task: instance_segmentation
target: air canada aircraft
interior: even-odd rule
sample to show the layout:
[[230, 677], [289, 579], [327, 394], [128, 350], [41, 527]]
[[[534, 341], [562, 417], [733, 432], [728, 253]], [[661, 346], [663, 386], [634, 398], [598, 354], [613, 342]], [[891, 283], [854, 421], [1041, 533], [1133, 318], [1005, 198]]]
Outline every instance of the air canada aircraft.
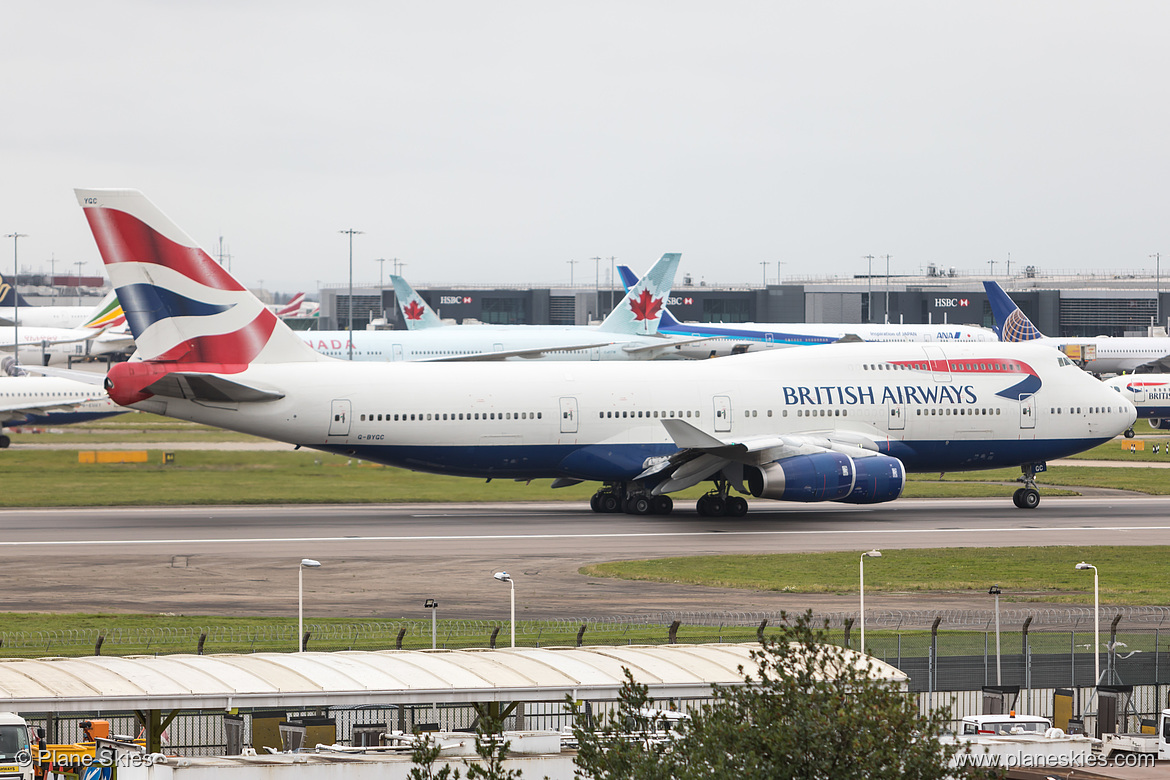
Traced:
[[401, 276], [390, 276], [407, 330], [354, 330], [351, 351], [348, 331], [299, 331], [299, 337], [316, 350], [330, 356], [365, 361], [476, 361], [491, 360], [626, 361], [685, 357], [680, 350], [697, 340], [657, 334], [661, 304], [669, 295], [680, 254], [665, 254], [644, 277], [644, 283], [636, 284], [599, 326], [519, 325], [446, 325]]
[[1086, 370], [1098, 375], [1125, 373], [1137, 371], [1163, 372], [1170, 368], [1170, 337], [1047, 337], [1041, 333], [996, 281], [985, 281], [984, 285], [993, 313], [1000, 339], [1005, 342], [1021, 342], [1030, 341], [1047, 345], [1073, 354], [1069, 348], [1076, 345], [1079, 358], [1078, 363]]
[[76, 192], [136, 339], [138, 359], [111, 367], [105, 382], [113, 400], [125, 406], [414, 470], [482, 478], [553, 479], [556, 487], [592, 480], [605, 484], [590, 500], [595, 512], [670, 513], [670, 493], [710, 480], [715, 488], [697, 502], [700, 514], [743, 516], [748, 507], [741, 493], [780, 501], [878, 503], [900, 497], [908, 471], [941, 472], [1020, 466], [1023, 473], [1014, 503], [1025, 509], [1040, 504], [1033, 477], [1049, 461], [1107, 441], [1133, 424], [1134, 406], [1050, 348], [999, 344], [848, 344], [764, 352], [716, 360], [637, 363], [363, 363], [333, 360], [312, 350], [137, 190], [83, 190]]
[[[938, 324], [930, 325], [893, 323], [877, 324], [855, 323], [680, 323], [665, 306], [659, 332], [676, 336], [710, 337], [710, 341], [689, 346], [684, 350], [687, 357], [709, 357], [783, 347], [818, 345], [854, 341], [881, 342], [913, 342], [934, 343], [993, 342], [997, 340], [996, 332], [979, 326]], [[617, 266], [624, 285], [629, 286], [637, 282], [637, 276], [626, 266]]]

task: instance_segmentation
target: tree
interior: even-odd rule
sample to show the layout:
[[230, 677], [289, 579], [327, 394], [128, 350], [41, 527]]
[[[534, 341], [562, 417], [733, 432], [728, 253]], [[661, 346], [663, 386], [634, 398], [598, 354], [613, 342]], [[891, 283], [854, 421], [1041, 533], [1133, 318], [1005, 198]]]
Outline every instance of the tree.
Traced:
[[[508, 770], [503, 765], [510, 748], [510, 742], [503, 738], [503, 723], [501, 719], [481, 713], [476, 729], [475, 750], [482, 763], [463, 761], [466, 771], [465, 780], [519, 780], [521, 773], [516, 770]], [[428, 734], [416, 739], [412, 752], [412, 767], [408, 775], [409, 780], [461, 780], [460, 770], [447, 763], [436, 771], [435, 764], [440, 756], [442, 746]]]
[[693, 711], [677, 728], [677, 737], [667, 742], [651, 740], [653, 731], [646, 686], [637, 684], [627, 669], [617, 713], [596, 730], [583, 723], [574, 729], [579, 745], [576, 776], [601, 780], [654, 780], [672, 778], [683, 780], [772, 780], [790, 778], [934, 780], [953, 776], [947, 765], [956, 748], [941, 743], [938, 737], [950, 717], [944, 709], [920, 716], [914, 701], [895, 683], [873, 677], [873, 661], [827, 642], [825, 630], [813, 630], [809, 612], [790, 623], [785, 616], [777, 636], [766, 638], [751, 655], [755, 670], [738, 669], [744, 680], [743, 686], [716, 687], [713, 704]]

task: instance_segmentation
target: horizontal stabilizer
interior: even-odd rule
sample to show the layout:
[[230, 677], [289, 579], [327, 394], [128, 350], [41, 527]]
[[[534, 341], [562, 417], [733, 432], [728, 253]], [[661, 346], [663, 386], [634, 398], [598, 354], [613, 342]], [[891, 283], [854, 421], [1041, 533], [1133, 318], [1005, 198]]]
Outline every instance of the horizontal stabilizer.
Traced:
[[171, 372], [144, 388], [145, 392], [161, 396], [198, 401], [223, 403], [238, 402], [259, 402], [280, 400], [285, 394], [265, 390], [247, 385], [213, 374], [186, 372]]

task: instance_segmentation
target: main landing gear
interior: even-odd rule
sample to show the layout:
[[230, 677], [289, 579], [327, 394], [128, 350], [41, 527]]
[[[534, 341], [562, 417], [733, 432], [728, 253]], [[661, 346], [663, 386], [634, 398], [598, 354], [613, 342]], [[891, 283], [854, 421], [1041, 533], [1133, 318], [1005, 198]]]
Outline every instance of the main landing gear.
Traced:
[[1022, 482], [1025, 486], [1016, 490], [1013, 495], [1013, 502], [1017, 508], [1026, 509], [1034, 509], [1038, 507], [1040, 502], [1040, 495], [1035, 485], [1033, 468], [1032, 464], [1024, 464], [1021, 468], [1023, 475], [1016, 480]]
[[696, 507], [698, 514], [705, 517], [717, 517], [721, 516], [736, 517], [745, 517], [748, 511], [748, 502], [741, 497], [729, 495], [729, 483], [722, 479], [715, 479], [716, 487], [710, 492], [698, 499]]
[[626, 483], [607, 483], [605, 487], [595, 493], [590, 500], [591, 509], [597, 513], [624, 513], [636, 515], [669, 515], [673, 509], [673, 500], [666, 495], [653, 496], [643, 490], [635, 490], [631, 493]]

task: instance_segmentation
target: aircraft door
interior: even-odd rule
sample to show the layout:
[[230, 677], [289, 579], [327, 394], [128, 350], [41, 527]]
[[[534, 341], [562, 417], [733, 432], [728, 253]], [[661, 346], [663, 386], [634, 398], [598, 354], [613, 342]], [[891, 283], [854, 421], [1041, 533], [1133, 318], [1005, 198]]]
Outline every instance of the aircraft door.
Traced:
[[732, 412], [731, 402], [729, 396], [713, 396], [714, 418], [715, 421], [714, 428], [716, 432], [730, 432], [732, 429], [732, 420], [731, 416]]
[[350, 400], [333, 400], [331, 406], [331, 411], [332, 415], [330, 423], [328, 436], [347, 436], [350, 428], [351, 404]]
[[949, 364], [941, 347], [935, 346], [924, 346], [923, 349], [930, 364], [933, 377], [935, 382], [951, 382], [951, 376]]
[[774, 334], [770, 333], [765, 333], [765, 343], [770, 347], [774, 345]]
[[599, 361], [601, 357], [601, 351], [600, 347], [595, 347], [590, 350], [590, 361]]
[[1036, 424], [1035, 421], [1035, 405], [1034, 396], [1030, 395], [1021, 398], [1020, 421], [1020, 429], [1034, 429]]
[[403, 352], [403, 348], [402, 344], [392, 344], [392, 354], [391, 361], [404, 361]]
[[889, 430], [905, 430], [905, 404], [899, 403], [891, 402], [887, 404], [887, 424]]
[[578, 433], [578, 412], [577, 399], [573, 397], [562, 397], [560, 400], [560, 433]]
[[1139, 383], [1131, 382], [1131, 390], [1133, 397], [1133, 402], [1137, 404], [1147, 403], [1147, 392], [1144, 387]]

